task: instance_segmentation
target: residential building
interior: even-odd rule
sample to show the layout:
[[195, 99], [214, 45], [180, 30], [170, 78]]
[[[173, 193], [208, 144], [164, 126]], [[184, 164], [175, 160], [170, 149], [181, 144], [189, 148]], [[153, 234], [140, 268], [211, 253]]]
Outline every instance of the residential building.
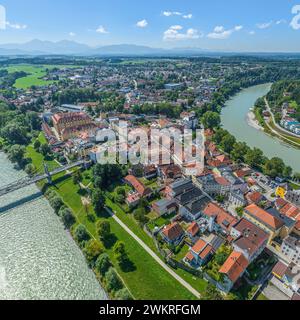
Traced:
[[300, 237], [296, 235], [290, 235], [284, 239], [281, 246], [281, 250], [282, 254], [286, 257], [284, 258], [291, 263], [294, 263], [300, 266]]
[[209, 226], [209, 231], [211, 232], [213, 231], [221, 233], [223, 235], [230, 235], [231, 228], [236, 224], [238, 220], [229, 213], [219, 206], [217, 204], [210, 202], [203, 211], [203, 216], [207, 219]]
[[169, 215], [176, 212], [178, 208], [177, 204], [176, 204], [175, 200], [163, 199], [153, 203], [152, 206], [153, 210], [160, 216], [165, 215]]
[[224, 275], [223, 280], [223, 281], [218, 283], [219, 286], [223, 291], [228, 292], [232, 289], [237, 280], [242, 277], [246, 270], [249, 264], [248, 260], [246, 258], [241, 252], [233, 251], [226, 261], [222, 266], [218, 272]]
[[265, 231], [269, 234], [269, 243], [271, 243], [274, 238], [279, 237], [283, 239], [289, 234], [290, 234], [292, 230], [295, 225], [295, 221], [291, 219], [280, 214], [276, 209], [272, 208], [267, 211], [261, 208], [255, 204], [252, 204], [244, 209], [244, 217], [248, 220], [252, 222]]
[[175, 245], [175, 246], [179, 244], [182, 240], [185, 234], [184, 231], [178, 222], [174, 222], [164, 227], [161, 233], [161, 234], [163, 238], [168, 244]]
[[128, 176], [124, 178], [125, 182], [132, 186], [138, 194], [142, 197], [147, 197], [151, 196], [152, 192], [152, 190], [144, 185], [141, 181], [134, 176], [132, 175], [128, 175]]
[[194, 242], [200, 230], [198, 223], [195, 221], [193, 222], [189, 225], [189, 226], [186, 231], [187, 236]]
[[200, 238], [194, 246], [193, 246], [183, 260], [187, 263], [192, 267], [196, 268], [201, 266], [207, 263], [210, 258], [212, 257], [214, 250], [212, 246], [205, 241], [201, 239]]
[[256, 259], [262, 252], [266, 246], [269, 238], [269, 234], [251, 222], [243, 218], [237, 222], [232, 228], [230, 233], [234, 240], [232, 244], [233, 249], [237, 252], [241, 252], [246, 258], [250, 263]]
[[239, 190], [232, 190], [229, 195], [229, 201], [232, 206], [237, 208], [238, 207], [242, 207], [246, 205], [246, 201], [243, 192]]

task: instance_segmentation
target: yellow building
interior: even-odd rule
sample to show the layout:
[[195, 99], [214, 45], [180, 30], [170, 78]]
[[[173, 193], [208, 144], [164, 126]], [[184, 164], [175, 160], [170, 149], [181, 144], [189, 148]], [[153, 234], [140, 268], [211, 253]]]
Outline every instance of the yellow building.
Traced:
[[286, 190], [285, 188], [281, 187], [277, 187], [275, 194], [276, 192], [276, 196], [277, 196], [283, 199], [285, 198]]

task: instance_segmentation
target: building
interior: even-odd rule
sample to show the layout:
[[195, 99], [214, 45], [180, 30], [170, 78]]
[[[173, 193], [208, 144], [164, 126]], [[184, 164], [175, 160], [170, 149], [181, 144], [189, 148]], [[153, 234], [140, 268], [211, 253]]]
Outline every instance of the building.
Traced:
[[63, 112], [83, 112], [85, 108], [84, 106], [75, 105], [69, 104], [63, 104], [63, 106], [62, 104], [60, 108], [59, 106], [59, 110]]
[[243, 218], [237, 222], [232, 228], [230, 233], [234, 240], [232, 244], [233, 249], [237, 252], [242, 253], [250, 263], [254, 261], [262, 252], [266, 246], [269, 238], [269, 234], [261, 229], [257, 226], [251, 222]]
[[201, 266], [207, 263], [210, 258], [212, 257], [214, 250], [212, 246], [205, 241], [201, 239], [197, 241], [197, 242], [190, 250], [186, 256], [185, 255], [184, 261], [190, 265], [192, 267], [196, 268]]
[[296, 222], [291, 219], [280, 214], [276, 209], [272, 208], [267, 211], [259, 207], [255, 204], [252, 204], [244, 209], [244, 217], [265, 231], [269, 234], [269, 243], [271, 243], [274, 238], [279, 237], [282, 239], [286, 237], [292, 230], [296, 223]]
[[136, 207], [138, 205], [141, 198], [141, 197], [138, 192], [129, 192], [126, 199], [126, 202], [129, 207], [132, 208]]
[[300, 268], [297, 264], [292, 263], [288, 265], [280, 261], [273, 267], [272, 273], [274, 277], [275, 278], [271, 279], [271, 283], [277, 287], [292, 299], [295, 293], [300, 293]]
[[168, 244], [177, 246], [182, 240], [185, 234], [184, 231], [178, 222], [173, 222], [175, 223], [169, 224], [169, 225], [164, 227], [161, 233], [161, 234], [163, 238]]
[[296, 235], [291, 235], [289, 236], [283, 240], [281, 247], [281, 251], [282, 253], [285, 257], [285, 259], [291, 263], [294, 263], [300, 266], [300, 237]]
[[52, 118], [54, 127], [61, 140], [65, 141], [71, 138], [76, 138], [80, 133], [84, 131], [91, 132], [96, 132], [96, 126], [88, 115], [82, 112], [76, 112], [72, 113], [61, 113], [55, 114]]
[[198, 223], [194, 221], [195, 222], [192, 222], [189, 226], [186, 231], [187, 236], [193, 241], [195, 241], [196, 237], [198, 234], [200, 230]]
[[163, 199], [162, 199], [158, 201], [154, 203], [153, 203], [152, 207], [155, 212], [160, 216], [165, 215], [169, 215], [175, 213], [177, 213], [176, 212], [178, 208], [176, 203], [175, 200]]
[[190, 189], [186, 190], [175, 197], [175, 199], [179, 207], [179, 214], [184, 217], [188, 220], [190, 221], [194, 221], [200, 218], [201, 215], [203, 210], [210, 201], [210, 199], [198, 188], [194, 185], [192, 184]]
[[166, 90], [178, 90], [182, 88], [183, 86], [183, 84], [181, 83], [168, 83], [170, 84], [165, 84], [164, 86]]
[[230, 214], [216, 204], [211, 202], [210, 202], [203, 211], [203, 216], [207, 219], [209, 226], [209, 231], [211, 232], [213, 231], [221, 233], [223, 235], [230, 235], [231, 228], [238, 222], [238, 220]]
[[222, 266], [218, 272], [224, 275], [222, 283], [219, 282], [218, 284], [221, 289], [226, 292], [229, 292], [237, 281], [238, 279], [242, 277], [246, 270], [249, 264], [248, 260], [246, 258], [241, 252], [233, 251], [231, 254]]
[[152, 190], [144, 185], [141, 181], [134, 176], [133, 175], [129, 175], [124, 178], [124, 179], [127, 184], [131, 185], [140, 196], [141, 197], [147, 197], [151, 196], [152, 192]]
[[232, 206], [237, 207], [242, 207], [246, 205], [246, 201], [243, 192], [239, 190], [232, 190], [229, 195], [229, 201]]
[[170, 198], [174, 198], [182, 193], [186, 192], [186, 191], [190, 190], [194, 187], [193, 183], [191, 179], [181, 179], [179, 180], [178, 180], [166, 187], [166, 195]]

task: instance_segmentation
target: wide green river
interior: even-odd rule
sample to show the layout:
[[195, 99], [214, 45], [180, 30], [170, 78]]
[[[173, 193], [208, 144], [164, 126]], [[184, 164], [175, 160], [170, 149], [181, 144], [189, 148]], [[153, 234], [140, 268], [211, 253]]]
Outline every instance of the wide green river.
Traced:
[[[20, 300], [45, 299], [52, 299], [101, 300], [106, 299], [106, 295], [92, 271], [88, 268], [83, 255], [71, 237], [64, 229], [62, 224], [45, 198], [33, 196], [38, 193], [38, 188], [34, 185], [0, 197], [0, 299]], [[15, 170], [4, 154], [0, 152], [0, 186], [21, 178], [25, 174]]]
[[221, 117], [223, 128], [227, 130], [236, 137], [236, 140], [246, 142], [251, 147], [256, 147], [261, 149], [267, 157], [271, 158], [274, 157], [279, 157], [283, 159], [286, 164], [291, 166], [295, 172], [300, 172], [300, 150], [292, 147], [275, 138], [268, 135], [262, 131], [257, 129], [249, 124], [247, 117], [249, 111], [254, 105], [257, 99], [267, 94], [272, 84], [264, 84], [251, 87], [243, 90], [227, 102], [225, 108], [223, 108]]

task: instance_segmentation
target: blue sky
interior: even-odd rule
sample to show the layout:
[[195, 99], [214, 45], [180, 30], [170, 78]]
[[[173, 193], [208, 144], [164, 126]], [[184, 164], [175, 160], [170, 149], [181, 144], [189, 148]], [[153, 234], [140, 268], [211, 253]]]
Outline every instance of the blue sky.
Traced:
[[0, 4], [6, 8], [6, 30], [0, 29], [0, 43], [17, 42], [24, 42], [34, 39], [57, 41], [67, 39], [95, 46], [102, 45], [126, 43], [144, 45], [155, 47], [196, 47], [213, 50], [252, 51], [300, 51], [300, 0], [163, 0], [67, 0], [0, 0]]

